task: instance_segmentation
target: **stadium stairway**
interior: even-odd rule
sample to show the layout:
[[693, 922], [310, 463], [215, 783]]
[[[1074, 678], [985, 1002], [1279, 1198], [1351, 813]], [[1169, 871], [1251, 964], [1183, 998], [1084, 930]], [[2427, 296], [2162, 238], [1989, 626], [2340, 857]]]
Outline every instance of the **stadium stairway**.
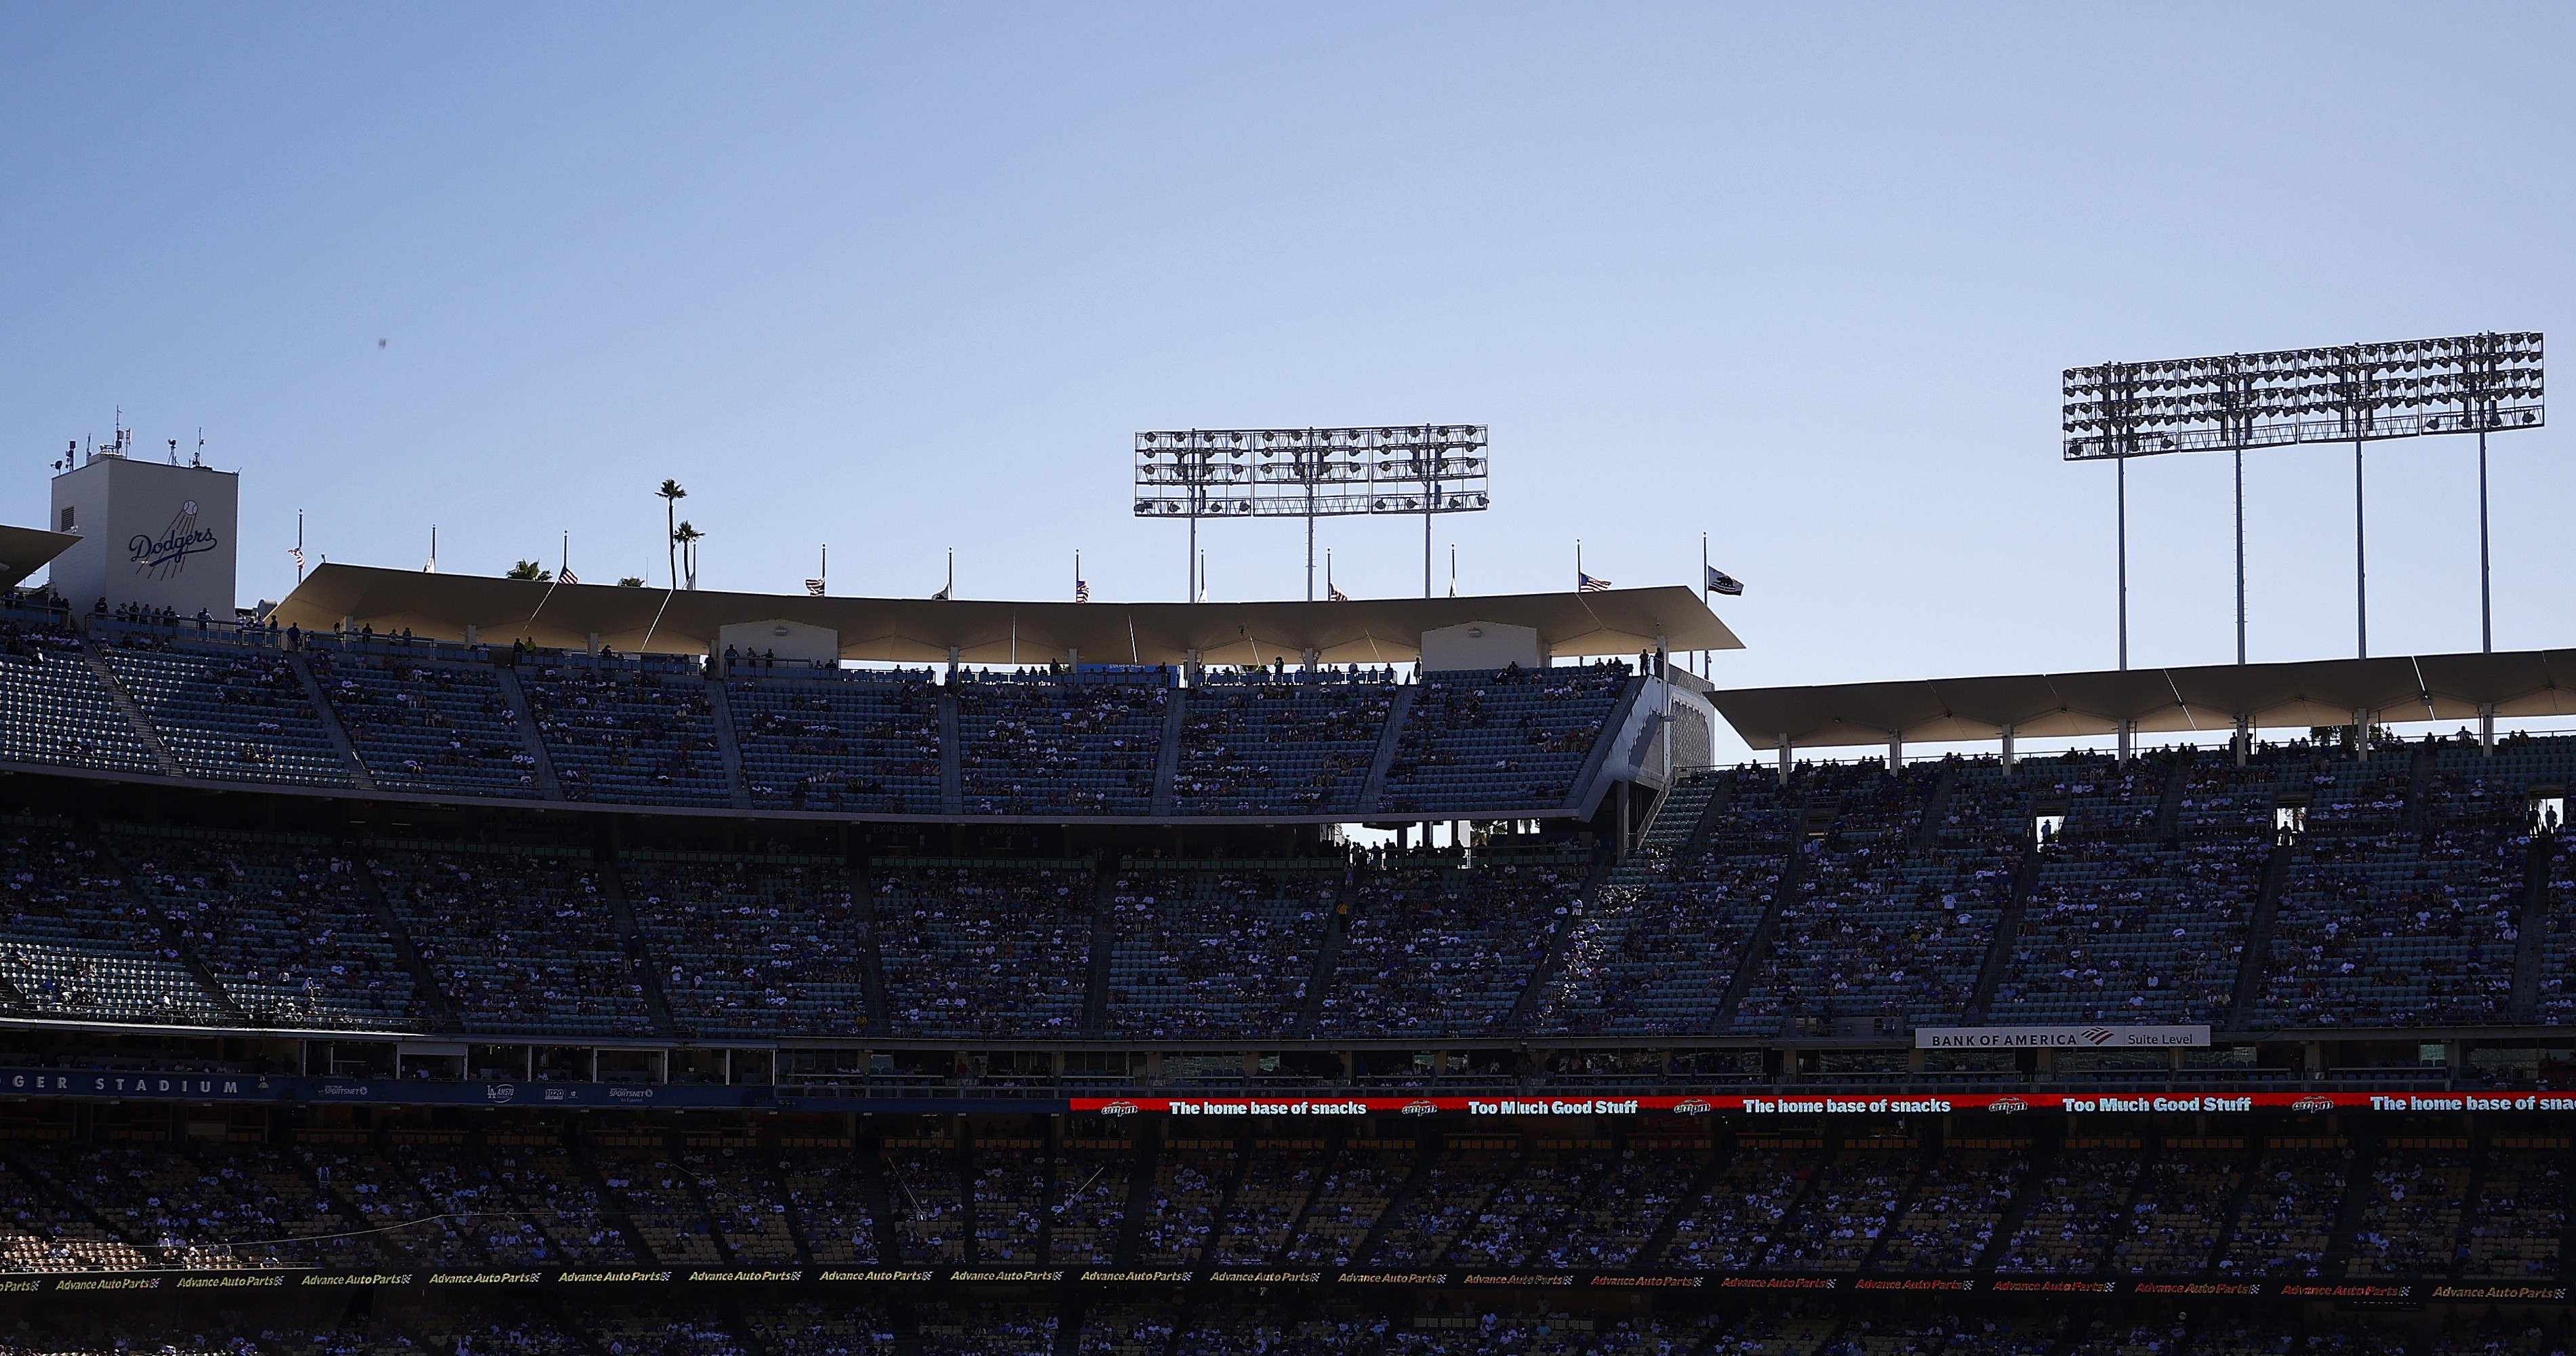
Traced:
[[[1578, 931], [1579, 916], [1570, 916], [1553, 923], [1548, 945], [1535, 965], [1499, 1030], [1508, 1033], [1526, 1032], [1547, 987], [1560, 969]], [[1606, 855], [1590, 868], [1575, 897], [1577, 908], [1585, 908], [1597, 902], [1617, 863]], [[1654, 834], [1656, 822], [1673, 797], [1669, 790], [1659, 797], [1640, 844]]]
[[2534, 1025], [2540, 1022], [2540, 985], [2554, 906], [2548, 889], [2549, 869], [2558, 844], [2558, 835], [2543, 832], [2533, 834], [2527, 850], [2524, 889], [2516, 921], [2516, 951], [2510, 1003], [2511, 1019], [2518, 1024]]
[[2335, 1212], [2320, 1270], [2325, 1277], [2341, 1279], [2348, 1270], [2359, 1230], [2372, 1195], [2371, 1183], [2384, 1143], [2379, 1135], [2364, 1134], [2353, 1136], [2345, 1186]]
[[1162, 1128], [1159, 1124], [1139, 1128], [1140, 1132], [1133, 1141], [1135, 1148], [1127, 1195], [1123, 1202], [1119, 1232], [1112, 1253], [1112, 1265], [1122, 1269], [1133, 1268], [1143, 1243], [1145, 1210], [1154, 1199]]
[[2293, 851], [2290, 841], [2276, 836], [2264, 869], [2257, 904], [2249, 923], [2225, 1028], [2234, 1031], [2244, 1030], [2260, 1002], [2271, 944]]
[[353, 784], [358, 790], [371, 792], [377, 789], [373, 778], [304, 654], [289, 651], [283, 656], [315, 711], [317, 719], [331, 745], [340, 755]]
[[941, 811], [944, 815], [957, 816], [962, 814], [963, 800], [962, 786], [963, 780], [959, 712], [954, 693], [944, 689], [937, 697], [939, 730]]
[[2005, 1203], [1986, 1246], [1972, 1263], [1971, 1269], [1979, 1275], [1993, 1275], [2009, 1252], [2011, 1241], [2028, 1217], [2034, 1205], [2045, 1197], [2038, 1185], [2062, 1144], [2062, 1138], [2047, 1135], [2034, 1141], [2021, 1187]]
[[540, 791], [547, 800], [560, 801], [565, 797], [538, 724], [533, 707], [513, 667], [496, 664], [495, 673], [497, 684], [509, 703], [526, 752], [533, 760]]
[[718, 668], [711, 666], [705, 678], [718, 751], [726, 774], [727, 795], [732, 808], [742, 810], [751, 809], [751, 800], [737, 733], [730, 707], [725, 678]]
[[1935, 1164], [1940, 1161], [1945, 1146], [1939, 1123], [1935, 1122], [1921, 1133], [1913, 1172], [1899, 1192], [1877, 1235], [1855, 1270], [1865, 1273], [1877, 1270], [1892, 1240], [1899, 1232], [1897, 1226], [1912, 1210]]
[[1290, 1034], [1296, 1037], [1310, 1036], [1323, 1010], [1323, 1004], [1337, 970], [1338, 958], [1348, 927], [1348, 901], [1360, 895], [1369, 867], [1356, 866], [1346, 873], [1342, 888], [1327, 916], [1325, 934], [1318, 947], [1314, 966], [1305, 982], [1302, 1004]]
[[414, 981], [414, 989], [427, 1007], [436, 1030], [453, 1032], [462, 1030], [463, 1025], [452, 1002], [439, 984], [433, 967], [428, 964], [400, 917], [383, 892], [378, 873], [370, 867], [367, 845], [363, 840], [350, 840], [344, 845], [351, 861], [360, 867], [352, 876], [375, 922]]
[[1752, 987], [1777, 934], [1783, 910], [1798, 894], [1808, 870], [1809, 854], [1803, 850], [1811, 840], [1799, 835], [1791, 840], [1781, 878], [1747, 942], [1726, 990], [1710, 1019], [1710, 1030], [1725, 1031], [1732, 1027], [1736, 1011]]
[[2151, 829], [2151, 837], [2156, 843], [2170, 846], [2178, 841], [2180, 809], [2187, 793], [2190, 773], [2198, 751], [2189, 746], [2181, 746], [2171, 762], [2165, 782], [2161, 790]]
[[[1970, 994], [1962, 1019], [1970, 1024], [1981, 1023], [2003, 978], [2009, 971], [2031, 893], [2042, 868], [2034, 845], [2026, 843], [2015, 865], [2012, 889], [1997, 921], [1989, 949]], [[1932, 816], [1926, 815], [1927, 830], [1933, 823]]]
[[613, 845], [604, 842], [595, 845], [593, 854], [602, 896], [606, 899], [631, 972], [636, 976], [641, 987], [644, 1004], [658, 1035], [684, 1037], [695, 1033], [683, 1028], [676, 1020], [667, 1001], [658, 966], [650, 952], [628, 898]]
[[1159, 816], [1169, 815], [1174, 807], [1179, 762], [1186, 725], [1189, 689], [1174, 688], [1169, 690], [1149, 803], [1150, 813]]
[[2438, 769], [2437, 747], [2428, 741], [2417, 745], [2411, 760], [2403, 828], [2407, 833], [2420, 833], [2427, 827], [2430, 815], [2431, 788]]
[[1914, 845], [1919, 849], [1927, 851], [1938, 847], [1939, 833], [1949, 801], [1959, 781], [1962, 763], [1955, 755], [1944, 760], [1942, 769], [1926, 796]]
[[1390, 1195], [1361, 1241], [1352, 1251], [1350, 1265], [1357, 1268], [1371, 1265], [1376, 1249], [1406, 1209], [1418, 1190], [1429, 1178], [1440, 1157], [1439, 1140], [1425, 1135], [1418, 1142], [1414, 1162], [1404, 1179]]
[[861, 950], [864, 1011], [869, 1030], [888, 1031], [887, 981], [873, 910], [875, 892], [870, 860], [861, 855], [851, 865], [854, 898], [859, 902], [857, 917]]
[[611, 1188], [602, 1173], [584, 1140], [569, 1159], [583, 1184], [594, 1197], [596, 1211], [602, 1220], [618, 1231], [630, 1253], [647, 1267], [657, 1267], [662, 1263], [659, 1255], [651, 1248], [643, 1231], [635, 1223], [627, 1211], [624, 1194]]
[[1115, 902], [1120, 863], [1115, 853], [1103, 852], [1095, 861], [1093, 920], [1086, 963], [1085, 990], [1080, 1029], [1084, 1036], [1099, 1036], [1107, 1030], [1109, 999], [1112, 983], [1112, 962], [1118, 941]]
[[1397, 689], [1381, 733], [1380, 740], [1357, 804], [1364, 812], [1382, 809], [1386, 783], [1418, 688], [1407, 684]]
[[[1615, 746], [1617, 733], [1626, 727], [1645, 688], [1646, 676], [1641, 672], [1628, 675], [1603, 722], [1601, 731], [1570, 784], [1565, 805], [1588, 816], [1598, 806], [1602, 794], [1609, 789], [1600, 777]], [[1656, 728], [1650, 723], [1645, 728], [1636, 749], [1635, 761], [1641, 766]], [[1390, 729], [1398, 717], [1390, 715]]]
[[100, 859], [113, 867], [119, 888], [132, 903], [153, 919], [160, 945], [167, 956], [196, 981], [213, 1006], [235, 1024], [252, 1025], [247, 1012], [189, 946], [164, 913], [155, 907], [152, 898], [136, 884], [131, 867], [115, 849], [114, 840], [104, 835], [82, 835], [85, 846], [94, 847]]
[[131, 694], [116, 678], [111, 668], [92, 642], [85, 642], [81, 653], [85, 663], [151, 754], [162, 775], [177, 778], [187, 775], [174, 753]]

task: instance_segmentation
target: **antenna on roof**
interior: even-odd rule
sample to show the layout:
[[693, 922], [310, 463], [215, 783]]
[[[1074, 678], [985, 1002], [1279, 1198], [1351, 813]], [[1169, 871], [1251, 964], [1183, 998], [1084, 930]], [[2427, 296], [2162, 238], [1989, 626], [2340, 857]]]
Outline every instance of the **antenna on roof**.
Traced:
[[173, 438], [168, 440], [169, 452], [169, 464], [177, 466], [176, 451], [178, 443], [177, 439]]
[[201, 425], [197, 442], [197, 449], [192, 458], [191, 466], [203, 468], [203, 450], [207, 442]]

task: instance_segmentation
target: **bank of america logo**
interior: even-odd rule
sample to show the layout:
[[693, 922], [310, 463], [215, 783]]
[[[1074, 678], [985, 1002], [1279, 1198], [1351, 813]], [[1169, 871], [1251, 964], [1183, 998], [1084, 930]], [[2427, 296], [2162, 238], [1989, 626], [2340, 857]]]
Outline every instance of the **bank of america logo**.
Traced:
[[2088, 1043], [2098, 1046], [2108, 1043], [2114, 1038], [2115, 1032], [2110, 1028], [2099, 1026], [2083, 1028], [2081, 1035]]

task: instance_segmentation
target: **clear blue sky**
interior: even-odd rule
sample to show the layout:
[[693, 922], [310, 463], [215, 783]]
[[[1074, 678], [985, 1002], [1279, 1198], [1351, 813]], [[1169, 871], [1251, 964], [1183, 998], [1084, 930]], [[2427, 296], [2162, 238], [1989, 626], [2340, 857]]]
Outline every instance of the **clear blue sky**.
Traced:
[[[1478, 6], [13, 6], [0, 11], [0, 315], [0, 520], [41, 520], [48, 459], [125, 411], [147, 448], [205, 429], [212, 461], [244, 471], [243, 600], [281, 595], [298, 508], [317, 555], [416, 568], [438, 523], [443, 569], [494, 574], [571, 536], [584, 579], [663, 573], [661, 478], [684, 481], [710, 588], [795, 590], [828, 541], [835, 592], [927, 595], [952, 544], [965, 596], [1066, 597], [1077, 548], [1098, 599], [1178, 597], [1183, 529], [1129, 516], [1130, 433], [1140, 428], [1475, 420], [1492, 427], [1495, 511], [1443, 522], [1471, 592], [1568, 588], [1577, 536], [1592, 571], [1624, 585], [1691, 581], [1702, 531], [1751, 592], [1721, 608], [1751, 648], [1718, 661], [1727, 685], [2108, 666], [2112, 471], [2058, 460], [2058, 371], [2078, 363], [2513, 328], [2569, 333], [2571, 28], [2568, 6]], [[2372, 448], [2373, 652], [2476, 647], [2473, 448], [2445, 439]], [[2353, 634], [2349, 449], [2265, 451], [2251, 469], [2254, 657], [2349, 654]], [[2136, 662], [2216, 662], [2232, 656], [2226, 461], [2175, 457], [2133, 468]], [[2569, 644], [2566, 434], [2552, 429], [2495, 440], [2498, 644]], [[1221, 524], [1208, 535], [1217, 597], [1299, 596], [1302, 546], [1293, 526]], [[1409, 523], [1336, 520], [1323, 531], [1354, 594], [1418, 591], [1420, 536]]]

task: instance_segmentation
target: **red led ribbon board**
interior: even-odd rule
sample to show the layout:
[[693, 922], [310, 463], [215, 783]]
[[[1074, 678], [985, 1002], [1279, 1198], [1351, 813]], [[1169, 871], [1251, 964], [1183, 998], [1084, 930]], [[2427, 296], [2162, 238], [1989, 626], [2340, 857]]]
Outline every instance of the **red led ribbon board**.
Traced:
[[2482, 1092], [2409, 1093], [2287, 1092], [2152, 1094], [1986, 1094], [1874, 1096], [1835, 1092], [1818, 1094], [1604, 1097], [1348, 1097], [1074, 1098], [1070, 1111], [1108, 1115], [1163, 1114], [1182, 1119], [1275, 1116], [1325, 1118], [1377, 1115], [1463, 1113], [1472, 1117], [1736, 1114], [1747, 1116], [1986, 1113], [2001, 1116], [2032, 1111], [2079, 1113], [2248, 1113], [2256, 1111], [2335, 1112], [2576, 1111], [2576, 1093]]

